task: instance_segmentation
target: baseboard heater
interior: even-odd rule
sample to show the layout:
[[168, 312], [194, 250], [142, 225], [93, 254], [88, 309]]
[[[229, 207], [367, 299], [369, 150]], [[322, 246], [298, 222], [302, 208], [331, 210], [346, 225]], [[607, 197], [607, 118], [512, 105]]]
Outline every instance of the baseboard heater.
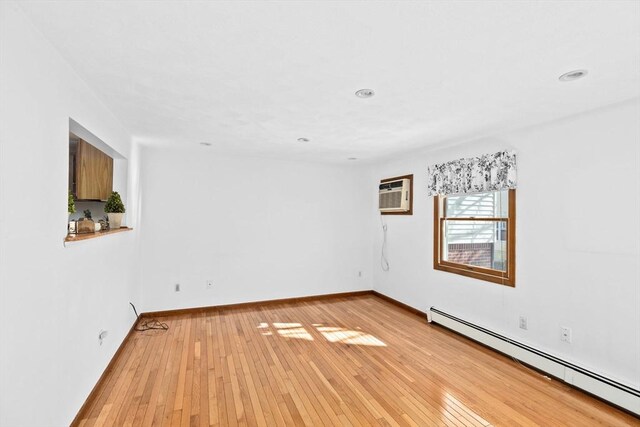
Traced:
[[434, 322], [505, 354], [513, 357], [548, 374], [635, 414], [640, 416], [640, 391], [607, 378], [524, 344], [518, 342], [479, 326], [456, 317], [432, 307], [428, 313], [429, 321]]

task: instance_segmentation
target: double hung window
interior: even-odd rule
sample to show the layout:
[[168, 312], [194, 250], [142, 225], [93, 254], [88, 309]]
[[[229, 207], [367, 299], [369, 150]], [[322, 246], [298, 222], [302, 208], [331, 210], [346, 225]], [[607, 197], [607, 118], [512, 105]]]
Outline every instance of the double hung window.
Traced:
[[434, 268], [440, 270], [510, 286], [515, 286], [515, 222], [516, 218], [515, 205], [516, 189], [506, 189], [505, 190], [457, 195], [435, 195], [434, 200]]

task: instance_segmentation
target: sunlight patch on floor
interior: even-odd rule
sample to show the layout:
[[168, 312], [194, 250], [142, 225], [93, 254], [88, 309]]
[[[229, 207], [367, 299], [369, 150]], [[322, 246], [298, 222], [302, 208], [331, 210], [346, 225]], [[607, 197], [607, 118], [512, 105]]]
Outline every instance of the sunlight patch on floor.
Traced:
[[327, 327], [321, 326], [323, 327], [317, 327], [316, 329], [321, 332], [329, 332], [340, 331], [344, 330], [343, 328], [335, 327]]
[[273, 326], [278, 329], [287, 328], [295, 328], [303, 326], [299, 323], [284, 323], [276, 322], [272, 324], [274, 325]]
[[330, 330], [320, 331], [323, 336], [330, 342], [337, 342], [347, 344], [382, 347], [386, 347], [386, 344], [372, 335], [359, 331], [349, 330], [341, 328], [317, 328], [320, 329], [332, 329]]
[[[332, 343], [341, 343], [351, 345], [355, 345], [379, 347], [384, 347], [388, 346], [384, 342], [372, 335], [362, 331], [360, 327], [356, 327], [357, 330], [352, 330], [341, 327], [331, 326], [326, 326], [321, 323], [313, 323], [312, 326], [328, 341]], [[290, 322], [274, 322], [271, 325], [280, 336], [287, 338], [300, 339], [310, 341], [314, 340], [313, 336], [300, 323]], [[267, 322], [262, 322], [255, 328], [262, 329], [262, 336], [273, 336], [274, 333], [265, 329], [271, 328]]]
[[313, 341], [313, 338], [309, 332], [305, 329], [301, 327], [302, 328], [294, 328], [278, 329], [278, 334], [284, 337]]
[[484, 419], [478, 414], [473, 410], [463, 403], [452, 394], [446, 390], [442, 396], [442, 402], [444, 410], [450, 414], [459, 413], [471, 423], [475, 424], [479, 423], [484, 426], [491, 426], [492, 424], [488, 421]]

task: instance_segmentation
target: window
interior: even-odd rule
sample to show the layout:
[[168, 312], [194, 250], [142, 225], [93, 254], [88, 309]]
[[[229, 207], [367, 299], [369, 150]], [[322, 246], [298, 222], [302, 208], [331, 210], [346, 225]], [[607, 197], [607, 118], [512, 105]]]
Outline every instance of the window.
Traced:
[[499, 191], [434, 197], [434, 269], [440, 270], [514, 287], [515, 284], [515, 189]]

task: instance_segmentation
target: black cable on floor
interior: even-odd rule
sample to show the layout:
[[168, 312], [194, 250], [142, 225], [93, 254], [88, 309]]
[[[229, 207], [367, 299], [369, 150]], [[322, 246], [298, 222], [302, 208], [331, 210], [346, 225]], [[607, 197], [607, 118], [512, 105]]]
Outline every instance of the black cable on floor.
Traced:
[[159, 321], [155, 319], [143, 319], [141, 320], [139, 315], [134, 305], [130, 302], [135, 314], [137, 319], [136, 324], [134, 330], [138, 331], [157, 330], [168, 330], [169, 326], [165, 323]]

